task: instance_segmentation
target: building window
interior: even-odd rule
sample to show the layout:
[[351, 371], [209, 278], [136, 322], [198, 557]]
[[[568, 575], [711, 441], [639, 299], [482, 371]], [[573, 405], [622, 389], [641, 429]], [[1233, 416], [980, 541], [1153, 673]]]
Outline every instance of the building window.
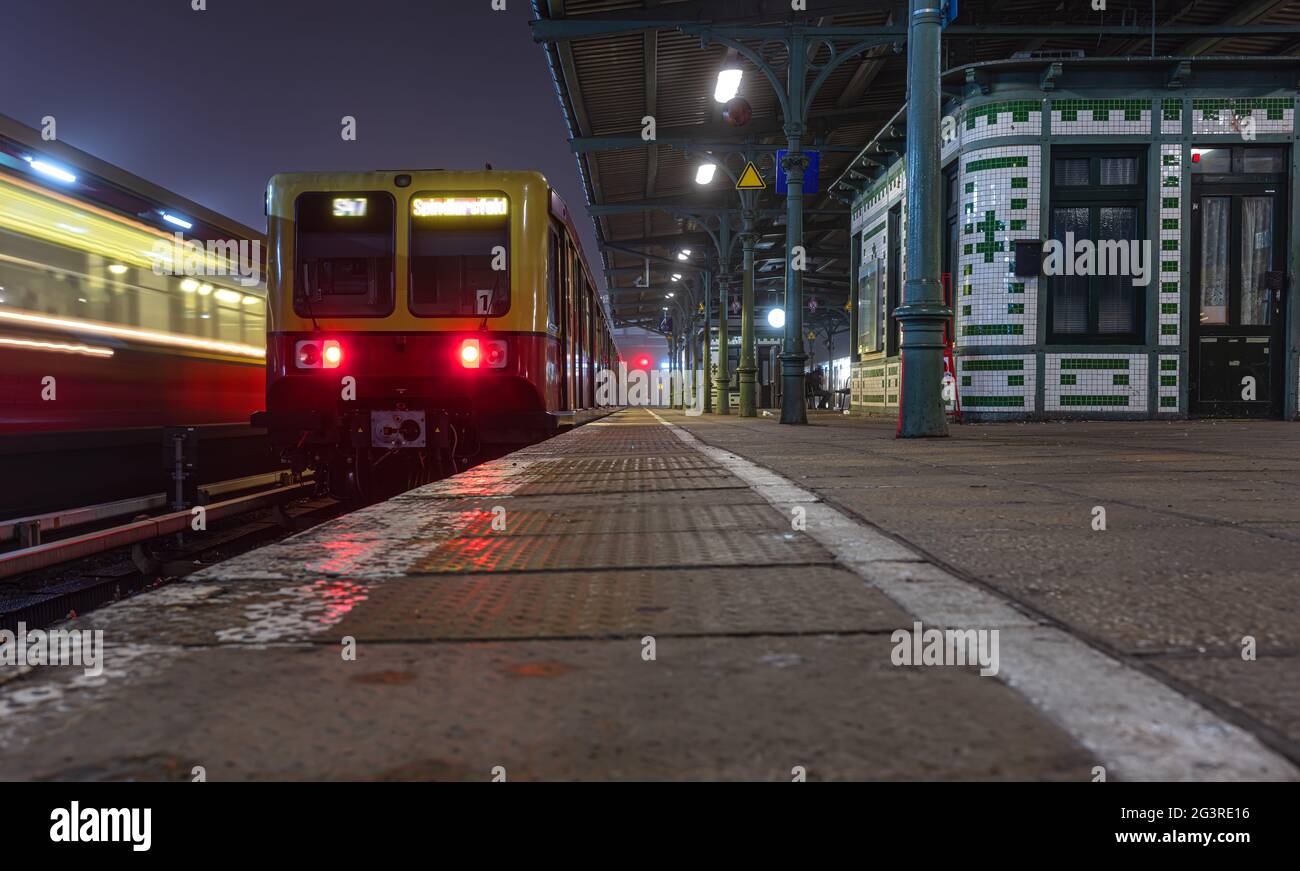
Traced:
[[1055, 343], [1142, 343], [1145, 292], [1150, 285], [1134, 284], [1134, 278], [1157, 282], [1158, 254], [1150, 243], [1143, 245], [1145, 188], [1144, 175], [1145, 158], [1141, 150], [1077, 152], [1060, 149], [1054, 150], [1050, 238], [1058, 243], [1059, 256], [1047, 258], [1048, 306], [1048, 341]]
[[881, 261], [864, 246], [866, 254], [860, 265], [859, 280], [858, 319], [859, 353], [871, 353], [879, 350], [879, 339], [880, 269]]

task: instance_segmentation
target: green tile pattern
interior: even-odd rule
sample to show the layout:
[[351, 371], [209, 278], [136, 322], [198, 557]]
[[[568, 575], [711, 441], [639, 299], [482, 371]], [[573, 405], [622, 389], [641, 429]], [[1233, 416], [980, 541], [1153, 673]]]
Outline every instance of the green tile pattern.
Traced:
[[989, 359], [964, 359], [960, 367], [966, 371], [1000, 371], [1023, 370], [1025, 361], [1017, 359], [1013, 360]]
[[1029, 121], [1029, 113], [1034, 112], [1041, 112], [1042, 108], [1040, 102], [1029, 100], [1020, 100], [989, 103], [978, 106], [965, 108], [965, 117], [966, 129], [973, 131], [976, 127], [976, 120], [981, 117], [986, 118], [986, 124], [998, 124], [998, 114], [1011, 114], [1013, 123], [1025, 123]]
[[[1111, 112], [1120, 113], [1124, 121], [1141, 121], [1142, 112], [1151, 110], [1152, 104], [1151, 100], [1130, 98], [1118, 99], [1087, 99], [1068, 98], [1051, 100], [1052, 111], [1059, 111], [1061, 122], [1073, 122], [1082, 120], [1105, 121], [1111, 120]], [[1088, 113], [1090, 117], [1080, 118], [1081, 113]]]

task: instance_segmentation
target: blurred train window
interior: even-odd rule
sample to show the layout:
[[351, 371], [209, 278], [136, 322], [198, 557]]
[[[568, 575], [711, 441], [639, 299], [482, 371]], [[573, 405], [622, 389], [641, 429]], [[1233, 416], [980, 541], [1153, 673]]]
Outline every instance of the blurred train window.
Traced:
[[171, 245], [171, 238], [69, 204], [17, 192], [0, 180], [0, 215], [10, 220], [0, 220], [0, 307], [22, 310], [50, 318], [79, 320], [262, 346], [265, 332], [265, 304], [260, 290], [216, 283], [227, 280], [157, 273], [139, 261], [119, 260], [121, 249], [147, 251], [161, 240]]
[[417, 316], [499, 316], [508, 311], [510, 303], [509, 235], [510, 231], [509, 201], [502, 192], [422, 192], [412, 195], [410, 255], [410, 309]]
[[261, 294], [208, 283], [207, 279], [155, 275], [151, 270], [133, 266], [125, 272], [113, 272], [99, 255], [68, 249], [35, 240], [24, 240], [24, 252], [41, 260], [20, 259], [8, 254], [0, 255], [0, 305], [52, 317], [84, 320], [260, 346], [265, 338], [265, 303]]
[[394, 305], [393, 285], [395, 242], [395, 210], [393, 198], [385, 191], [366, 192], [312, 192], [299, 195], [295, 201], [296, 261], [294, 288], [294, 311], [301, 316], [381, 317], [392, 313]]

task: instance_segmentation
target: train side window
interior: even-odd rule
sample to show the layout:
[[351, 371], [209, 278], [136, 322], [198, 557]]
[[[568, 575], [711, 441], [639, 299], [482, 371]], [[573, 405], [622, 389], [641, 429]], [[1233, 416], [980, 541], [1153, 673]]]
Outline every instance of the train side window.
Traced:
[[560, 320], [560, 292], [562, 264], [559, 257], [559, 240], [555, 230], [551, 229], [548, 234], [548, 322], [550, 326], [558, 329]]
[[382, 191], [363, 192], [312, 192], [299, 195], [295, 203], [296, 265], [294, 276], [294, 311], [301, 316], [381, 317], [392, 313], [394, 305], [395, 206], [392, 196]]
[[501, 316], [510, 308], [510, 210], [508, 198], [501, 192], [466, 193], [422, 192], [412, 195], [410, 251], [410, 309], [417, 316]]

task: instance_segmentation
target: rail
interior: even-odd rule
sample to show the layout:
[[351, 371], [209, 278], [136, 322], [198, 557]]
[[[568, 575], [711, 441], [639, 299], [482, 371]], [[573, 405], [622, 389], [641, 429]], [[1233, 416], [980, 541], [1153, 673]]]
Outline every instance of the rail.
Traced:
[[[0, 579], [10, 578], [28, 572], [83, 558], [114, 549], [189, 530], [194, 516], [192, 509], [165, 514], [44, 544], [40, 544], [0, 555]], [[282, 485], [274, 489], [214, 503], [204, 506], [206, 522], [212, 522], [276, 505], [297, 497], [309, 495], [316, 486], [313, 481]]]

